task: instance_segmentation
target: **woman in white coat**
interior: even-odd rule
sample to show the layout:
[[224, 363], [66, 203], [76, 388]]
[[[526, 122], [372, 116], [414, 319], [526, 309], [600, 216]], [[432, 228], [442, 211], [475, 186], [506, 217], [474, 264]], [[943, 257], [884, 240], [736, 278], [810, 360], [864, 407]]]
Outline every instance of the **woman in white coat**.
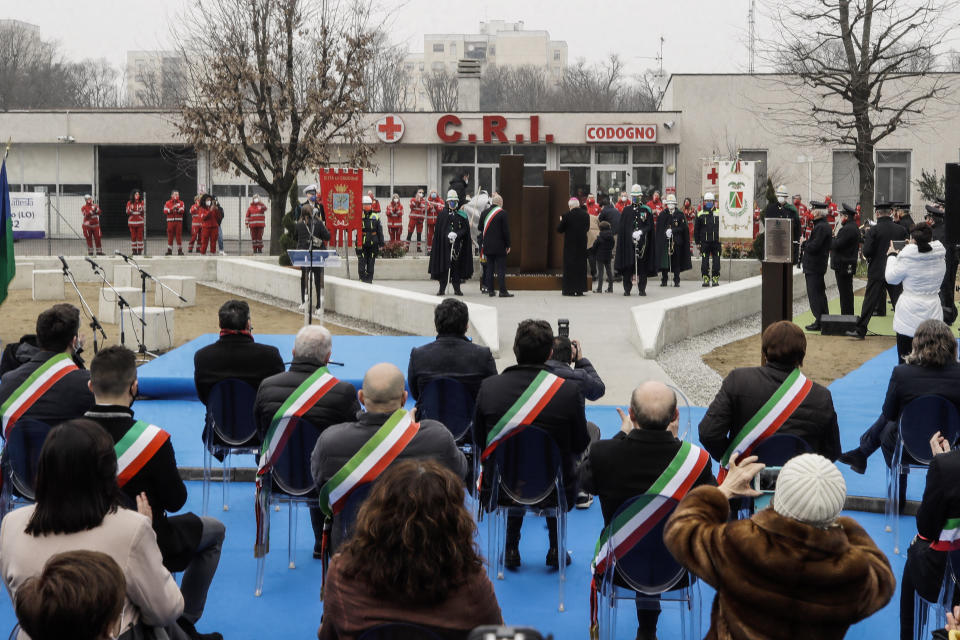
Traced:
[[904, 362], [904, 357], [911, 352], [913, 336], [918, 325], [925, 320], [931, 319], [942, 320], [943, 314], [939, 293], [945, 272], [945, 247], [938, 241], [932, 241], [932, 228], [923, 222], [912, 228], [908, 244], [898, 253], [891, 242], [885, 269], [886, 283], [893, 285], [902, 283], [903, 291], [896, 304], [893, 323], [893, 328], [897, 335], [897, 347], [900, 364]]

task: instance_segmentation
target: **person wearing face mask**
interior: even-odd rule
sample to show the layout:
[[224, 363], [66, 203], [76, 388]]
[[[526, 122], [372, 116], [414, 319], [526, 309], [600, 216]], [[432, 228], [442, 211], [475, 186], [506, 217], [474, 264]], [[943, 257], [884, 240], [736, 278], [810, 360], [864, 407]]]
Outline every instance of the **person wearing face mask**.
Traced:
[[660, 287], [666, 287], [669, 273], [673, 272], [673, 279], [674, 287], [680, 287], [680, 273], [692, 268], [689, 246], [688, 228], [685, 216], [677, 208], [676, 197], [673, 193], [669, 193], [666, 198], [666, 206], [657, 217], [656, 232], [656, 246], [659, 259], [658, 266], [661, 276]]
[[588, 194], [587, 199], [585, 205], [584, 205], [588, 214], [595, 217], [599, 215], [601, 208], [596, 199], [594, 194], [590, 193], [592, 194]]
[[423, 252], [421, 246], [424, 221], [428, 204], [424, 197], [423, 190], [418, 190], [414, 198], [411, 199], [409, 207], [410, 212], [409, 216], [408, 231], [406, 241], [408, 248], [410, 244], [414, 230], [416, 230], [417, 236], [417, 253]]
[[[83, 368], [83, 360], [79, 357], [83, 341], [78, 334], [80, 323], [79, 310], [71, 304], [60, 303], [39, 314], [36, 325], [36, 346], [22, 342], [15, 356], [21, 365], [6, 372], [0, 380], [0, 414], [2, 418], [2, 435], [5, 439], [19, 418], [35, 419], [51, 425], [82, 416], [93, 404], [94, 399], [87, 386], [90, 373]], [[40, 394], [30, 393], [30, 389], [44, 389]]]
[[630, 296], [635, 276], [639, 296], [646, 296], [645, 292], [648, 276], [656, 273], [656, 246], [653, 240], [655, 225], [652, 212], [642, 201], [642, 190], [640, 185], [633, 185], [631, 192], [633, 203], [623, 209], [619, 222], [618, 235], [613, 269], [622, 274], [623, 280], [624, 296]]
[[461, 209], [457, 192], [451, 189], [447, 194], [446, 206], [439, 216], [433, 240], [433, 247], [437, 250], [430, 252], [429, 271], [431, 279], [439, 281], [438, 296], [444, 296], [448, 280], [453, 286], [455, 295], [462, 296], [461, 282], [470, 279], [473, 274], [473, 257], [471, 249], [470, 225], [466, 212]]
[[101, 239], [100, 218], [101, 212], [100, 208], [93, 200], [92, 196], [88, 194], [84, 196], [85, 204], [81, 206], [82, 222], [82, 229], [88, 251], [88, 256], [94, 256], [94, 242], [98, 255], [104, 255], [101, 246]]
[[814, 216], [810, 209], [802, 202], [801, 195], [797, 194], [793, 196], [793, 205], [797, 210], [801, 222], [802, 234], [805, 238], [809, 237], [811, 230], [812, 232], [814, 221]]
[[217, 255], [216, 244], [219, 231], [219, 225], [217, 217], [217, 211], [214, 205], [212, 196], [204, 194], [201, 200], [201, 206], [199, 210], [199, 214], [201, 223], [201, 233], [199, 251], [202, 255], [206, 255], [209, 246], [210, 255]]
[[164, 204], [164, 214], [166, 218], [168, 248], [165, 255], [172, 255], [173, 241], [176, 239], [178, 250], [178, 255], [184, 255], [182, 248], [182, 231], [183, 217], [185, 206], [180, 197], [179, 191], [175, 190], [171, 194], [170, 199]]
[[661, 199], [660, 191], [654, 190], [650, 200], [647, 203], [648, 208], [650, 208], [654, 215], [658, 217], [665, 207], [664, 203]]
[[[153, 515], [152, 524], [165, 567], [172, 572], [183, 572], [181, 590], [184, 602], [184, 611], [178, 623], [190, 638], [218, 638], [220, 634], [199, 634], [194, 626], [202, 615], [208, 591], [218, 566], [226, 528], [221, 522], [211, 517], [201, 517], [189, 512], [169, 517], [167, 512], [179, 512], [187, 500], [187, 489], [179, 473], [169, 433], [158, 427], [136, 419], [131, 408], [138, 391], [137, 371], [134, 352], [121, 346], [111, 346], [100, 351], [91, 362], [88, 386], [97, 403], [83, 416], [97, 423], [109, 433], [115, 444], [118, 462], [117, 483], [129, 504], [136, 504], [138, 495], [145, 494]], [[140, 455], [129, 455], [140, 450]]]
[[720, 262], [721, 245], [720, 240], [720, 219], [715, 207], [714, 194], [708, 191], [703, 197], [703, 208], [698, 212], [694, 230], [694, 238], [701, 256], [701, 265], [702, 287], [719, 286]]
[[362, 200], [362, 208], [361, 227], [357, 236], [356, 247], [358, 262], [358, 273], [360, 281], [372, 284], [373, 280], [376, 257], [384, 244], [383, 232], [379, 214], [373, 210], [373, 199], [366, 195]]
[[690, 198], [685, 198], [682, 205], [681, 212], [685, 218], [687, 223], [688, 233], [687, 235], [690, 254], [692, 256], [693, 252], [694, 238], [694, 231], [697, 214], [696, 209], [692, 206], [692, 202]]
[[436, 224], [438, 217], [444, 206], [444, 201], [440, 198], [435, 190], [431, 190], [427, 199], [426, 214], [426, 241], [428, 254], [432, 249], [432, 243]]
[[622, 213], [625, 207], [630, 206], [630, 199], [629, 195], [625, 192], [621, 192], [619, 198], [615, 204], [615, 207]]
[[131, 195], [126, 205], [126, 213], [128, 220], [128, 227], [131, 238], [131, 255], [143, 255], [144, 249], [145, 204], [140, 190], [134, 190]]
[[764, 219], [779, 218], [791, 220], [792, 248], [792, 264], [797, 265], [799, 261], [799, 245], [802, 229], [799, 213], [795, 207], [787, 201], [788, 193], [786, 186], [781, 185], [776, 188], [776, 202], [768, 204], [765, 211]]
[[254, 254], [263, 254], [263, 237], [266, 220], [266, 207], [260, 200], [259, 196], [254, 195], [251, 203], [246, 212], [245, 219], [245, 225], [250, 231], [253, 250]]
[[402, 224], [404, 209], [399, 195], [394, 193], [387, 207], [386, 213], [389, 238], [389, 242], [400, 242], [402, 233]]

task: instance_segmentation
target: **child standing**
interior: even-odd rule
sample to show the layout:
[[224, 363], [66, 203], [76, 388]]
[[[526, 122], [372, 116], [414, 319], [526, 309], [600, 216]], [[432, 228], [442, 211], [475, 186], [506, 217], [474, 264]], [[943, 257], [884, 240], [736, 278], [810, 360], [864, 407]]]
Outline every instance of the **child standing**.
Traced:
[[607, 292], [612, 292], [613, 279], [611, 262], [615, 243], [615, 239], [609, 221], [601, 221], [599, 224], [599, 233], [591, 248], [596, 254], [598, 284], [597, 293], [601, 293], [603, 286], [604, 272], [605, 270], [608, 282]]

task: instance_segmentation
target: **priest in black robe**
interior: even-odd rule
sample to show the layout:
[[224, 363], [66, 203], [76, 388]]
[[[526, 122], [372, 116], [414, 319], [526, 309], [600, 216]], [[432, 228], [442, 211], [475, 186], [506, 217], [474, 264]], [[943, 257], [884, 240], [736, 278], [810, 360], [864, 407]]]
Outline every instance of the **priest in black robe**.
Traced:
[[587, 281], [587, 235], [589, 228], [589, 215], [577, 198], [571, 198], [568, 202], [569, 209], [567, 213], [562, 215], [556, 232], [564, 234], [562, 291], [563, 296], [582, 296], [588, 288]]

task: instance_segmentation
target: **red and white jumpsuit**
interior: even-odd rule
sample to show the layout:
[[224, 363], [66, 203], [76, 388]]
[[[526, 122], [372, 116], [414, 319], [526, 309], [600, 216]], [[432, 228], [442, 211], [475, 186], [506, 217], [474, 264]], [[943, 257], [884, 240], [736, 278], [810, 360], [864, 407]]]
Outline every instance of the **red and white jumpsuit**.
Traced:
[[134, 200], [127, 201], [126, 210], [126, 214], [128, 218], [128, 226], [131, 238], [131, 253], [134, 255], [143, 255], [144, 249], [144, 240], [145, 210], [144, 201], [137, 195]]
[[246, 225], [250, 230], [253, 252], [258, 255], [263, 253], [263, 237], [265, 226], [265, 220], [266, 206], [261, 202], [257, 201], [251, 203], [246, 212], [245, 219]]
[[200, 212], [201, 206], [198, 200], [196, 201], [189, 210], [191, 222], [191, 234], [188, 251], [193, 254], [194, 250], [195, 245], [199, 252], [199, 247], [202, 225], [201, 226]]
[[217, 209], [211, 205], [211, 207], [201, 206], [199, 210], [201, 223], [200, 254], [206, 255], [208, 245], [212, 255], [216, 255], [217, 238], [219, 231], [219, 227], [217, 219]]
[[101, 211], [98, 205], [89, 200], [81, 208], [83, 219], [82, 224], [82, 228], [88, 251], [88, 255], [94, 255], [94, 245], [95, 243], [97, 255], [104, 255], [101, 246], [101, 236], [100, 219]]
[[167, 228], [167, 240], [168, 244], [167, 255], [171, 255], [174, 240], [176, 240], [178, 251], [178, 255], [183, 255], [182, 246], [182, 238], [183, 216], [185, 209], [183, 201], [178, 198], [175, 200], [171, 198], [164, 204], [164, 213], [166, 218]]
[[404, 208], [398, 196], [388, 204], [386, 210], [387, 223], [389, 238], [389, 242], [398, 242], [401, 240], [403, 225], [403, 218]]
[[[408, 246], [410, 242], [415, 229], [417, 233], [417, 251], [421, 252], [421, 245], [424, 220], [426, 214], [427, 202], [422, 196], [411, 198], [407, 238]], [[428, 242], [431, 241], [428, 234]]]
[[444, 202], [437, 194], [433, 194], [427, 199], [426, 218], [426, 241], [428, 253], [431, 250], [435, 227], [439, 215], [445, 206]]

